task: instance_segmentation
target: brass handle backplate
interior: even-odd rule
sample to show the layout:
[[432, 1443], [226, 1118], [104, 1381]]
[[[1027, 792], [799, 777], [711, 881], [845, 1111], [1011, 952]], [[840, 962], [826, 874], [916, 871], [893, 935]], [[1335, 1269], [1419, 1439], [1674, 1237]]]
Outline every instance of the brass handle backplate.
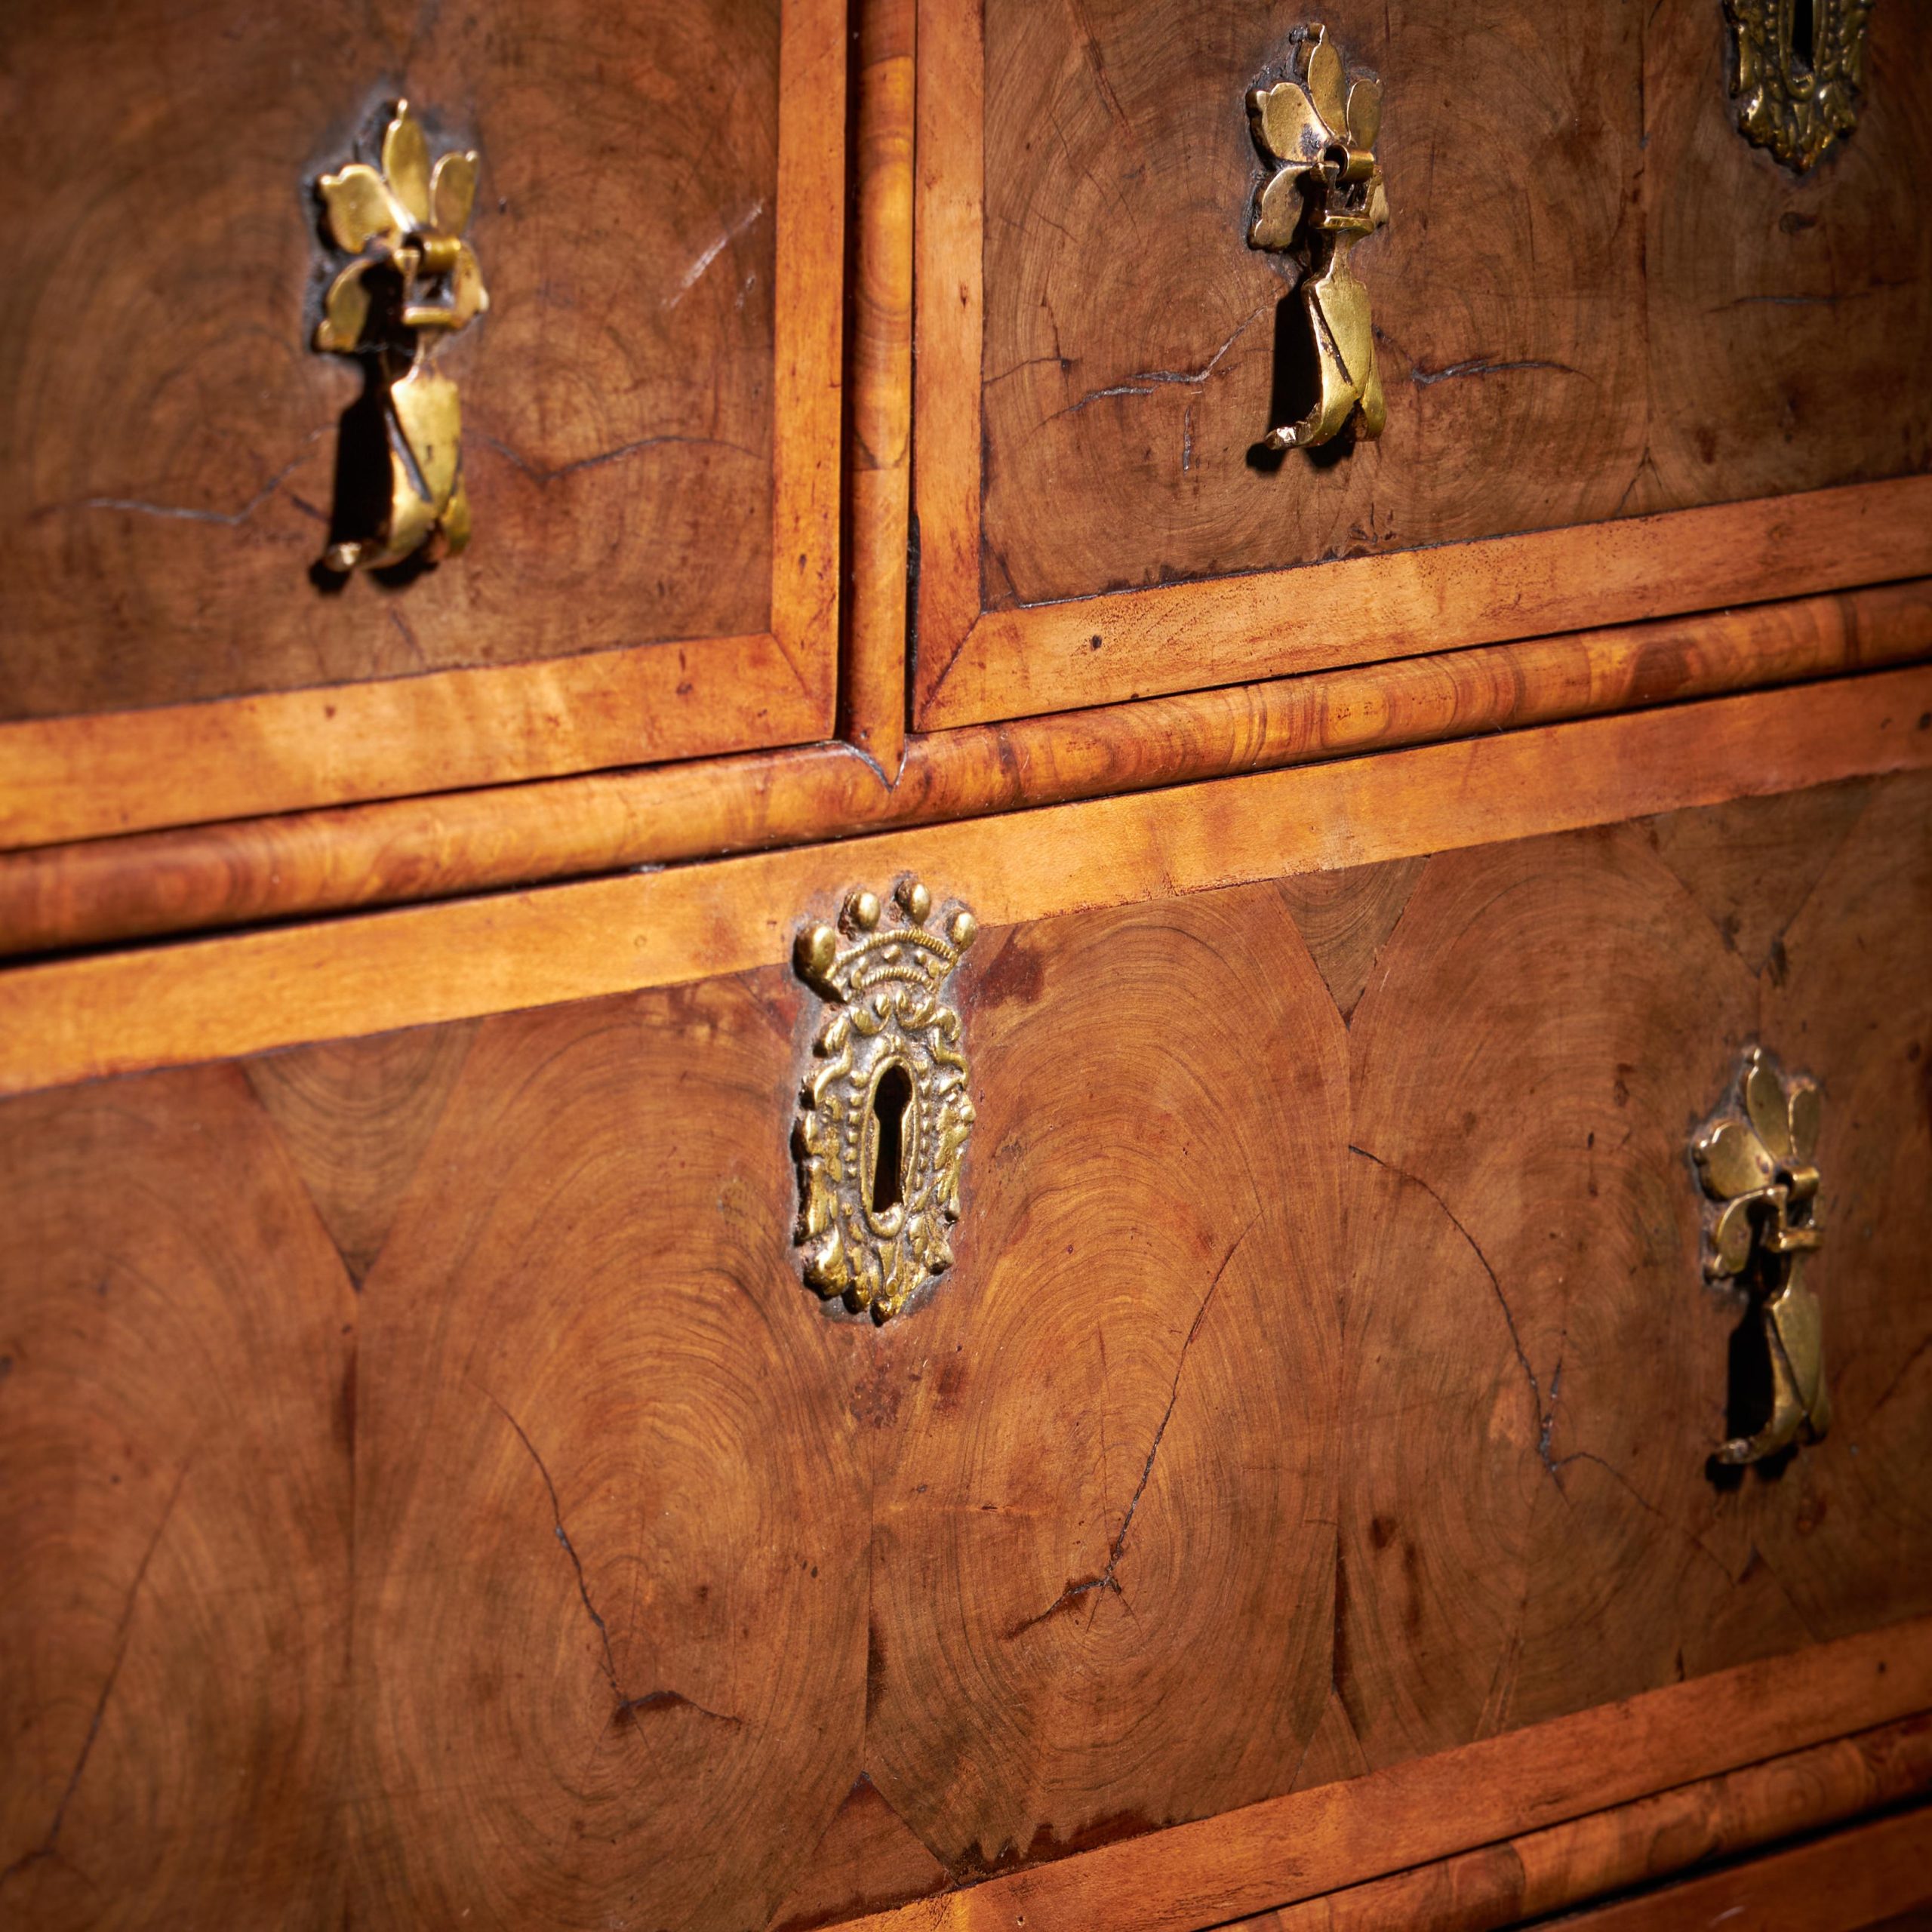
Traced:
[[1805, 1079], [1783, 1080], [1762, 1051], [1754, 1048], [1743, 1060], [1735, 1103], [1724, 1107], [1695, 1137], [1692, 1149], [1710, 1209], [1706, 1219], [1705, 1275], [1712, 1281], [1736, 1281], [1749, 1295], [1769, 1367], [1770, 1414], [1751, 1433], [1728, 1440], [1715, 1453], [1719, 1463], [1739, 1465], [1766, 1460], [1798, 1442], [1820, 1441], [1830, 1425], [1831, 1405], [1824, 1375], [1820, 1306], [1802, 1278], [1805, 1262], [1822, 1241], [1815, 1210], [1820, 1178], [1814, 1160], [1821, 1115], [1817, 1087]]
[[1732, 92], [1738, 103], [1738, 125], [1744, 137], [1799, 173], [1806, 171], [1857, 124], [1857, 98], [1865, 82], [1864, 48], [1872, 0], [1725, 0], [1736, 38]]
[[1349, 257], [1356, 245], [1388, 220], [1387, 200], [1375, 149], [1380, 127], [1381, 83], [1366, 75], [1349, 80], [1324, 26], [1306, 28], [1294, 45], [1294, 77], [1248, 93], [1247, 106], [1255, 142], [1275, 169], [1259, 189], [1248, 235], [1251, 247], [1293, 256], [1303, 269], [1300, 290], [1318, 374], [1318, 393], [1305, 417], [1296, 423], [1270, 428], [1266, 443], [1276, 450], [1324, 445], [1349, 428], [1362, 438], [1379, 437], [1386, 417], [1367, 290], [1354, 273]]
[[888, 906], [869, 890], [852, 893], [836, 926], [814, 921], [799, 932], [794, 952], [797, 972], [826, 1004], [792, 1135], [801, 1198], [795, 1239], [804, 1245], [804, 1276], [811, 1287], [881, 1321], [900, 1311], [916, 1289], [952, 1265], [949, 1230], [960, 1214], [960, 1165], [974, 1119], [959, 1014], [946, 996], [946, 983], [977, 930], [971, 912], [956, 906], [934, 920], [931, 895], [921, 882], [903, 879]]
[[387, 446], [387, 490], [379, 501], [349, 509], [361, 527], [334, 529], [324, 566], [337, 574], [459, 553], [469, 540], [470, 518], [461, 464], [460, 401], [456, 382], [431, 367], [436, 347], [489, 306], [476, 255], [462, 237], [475, 201], [478, 158], [474, 152], [447, 152], [431, 168], [424, 131], [405, 100], [398, 102], [381, 138], [380, 168], [356, 161], [317, 182], [328, 239], [353, 259], [330, 283], [313, 340], [316, 349], [365, 358], [379, 398]]

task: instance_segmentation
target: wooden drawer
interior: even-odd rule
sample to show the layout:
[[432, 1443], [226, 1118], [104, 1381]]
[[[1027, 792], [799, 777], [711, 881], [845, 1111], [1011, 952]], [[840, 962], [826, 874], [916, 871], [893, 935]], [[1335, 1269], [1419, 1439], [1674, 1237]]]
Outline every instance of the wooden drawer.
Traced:
[[[812, 739], [830, 728], [834, 666], [838, 325], [844, 73], [841, 7], [826, 0], [532, 8], [509, 0], [422, 23], [407, 8], [258, 10], [205, 0], [194, 6], [69, 7], [9, 23], [4, 162], [35, 191], [10, 195], [0, 232], [9, 268], [0, 303], [0, 523], [10, 561], [0, 587], [0, 841], [19, 844]], [[331, 256], [318, 239], [315, 180], [349, 159], [405, 93], [429, 124], [433, 150], [474, 146], [482, 158], [473, 240], [491, 307], [438, 355], [463, 401], [463, 470], [476, 532], [468, 553], [406, 582], [311, 576], [326, 543], [341, 420], [361, 389], [355, 363], [310, 346]]]
[[1738, 133], [1723, 10], [1688, 0], [1638, 13], [1574, 4], [1340, 4], [1318, 11], [1346, 62], [1382, 77], [1381, 162], [1392, 217], [1352, 258], [1368, 292], [1389, 417], [1380, 440], [1270, 456], [1260, 448], [1306, 325], [1283, 259], [1247, 245], [1261, 165], [1244, 106], [1248, 89], [1286, 72], [1297, 8], [1114, 0], [1070, 11], [1007, 0], [963, 7], [933, 0], [921, 13], [918, 497], [921, 560], [915, 720], [929, 729], [1787, 594], [1926, 569], [1932, 256], [1915, 187], [1932, 158], [1932, 118], [1912, 78], [1932, 57], [1923, 9], [1874, 9], [1857, 128], [1809, 174], [1793, 173]]
[[[1932, 1707], [1932, 1164], [1924, 1078], [1932, 1036], [1932, 804], [1923, 672], [1767, 697], [306, 930], [16, 970], [0, 981], [9, 1099], [0, 1106], [0, 1518], [17, 1561], [0, 1580], [5, 1883], [32, 1923], [231, 1923], [272, 1902], [285, 1923], [806, 1924], [978, 1879], [949, 1924], [1196, 1927], [1226, 1920]], [[798, 1278], [789, 1124], [816, 1010], [784, 961], [800, 918], [910, 869], [983, 916], [958, 978], [977, 1112], [952, 1271], [883, 1326], [828, 1310]], [[1838, 1422], [1826, 1441], [1740, 1483], [1712, 1481], [1737, 1306], [1702, 1281], [1700, 1202], [1686, 1149], [1755, 1041], [1817, 1075], [1826, 1092], [1819, 1282]], [[1360, 863], [1324, 873], [1291, 829], [1348, 819]], [[1616, 813], [1577, 804], [1577, 770], [1619, 772]]]

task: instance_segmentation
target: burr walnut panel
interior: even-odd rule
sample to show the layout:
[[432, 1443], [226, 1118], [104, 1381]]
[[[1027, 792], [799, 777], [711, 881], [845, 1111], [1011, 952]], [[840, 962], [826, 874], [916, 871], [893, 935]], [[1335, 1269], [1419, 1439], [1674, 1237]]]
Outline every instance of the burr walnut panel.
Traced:
[[865, 1765], [883, 1795], [955, 1874], [964, 1875], [1245, 1802], [1286, 1787], [1320, 1719], [1326, 1690], [1340, 1198], [1346, 1074], [1343, 1028], [1299, 935], [1266, 888], [1009, 931], [998, 952], [961, 974], [980, 1106], [955, 1272], [876, 1363], [884, 1426], [873, 1503], [872, 1656]]
[[237, 1068], [220, 1065], [38, 1097], [0, 1114], [0, 1511], [8, 1559], [0, 1573], [0, 1727], [8, 1741], [0, 1775], [0, 1918], [37, 1928], [247, 1924], [272, 1900], [297, 1923], [340, 1924], [344, 1915], [345, 1684], [351, 1658], [357, 1299], [292, 1164]]
[[[1921, 1258], [1932, 1236], [1932, 779], [1908, 774], [1346, 871], [987, 930], [958, 973], [978, 1109], [953, 1269], [883, 1327], [822, 1306], [796, 1272], [788, 1128], [812, 1016], [781, 968], [70, 1088], [0, 1105], [0, 1534], [31, 1558], [6, 1573], [0, 1900], [35, 1924], [208, 1923], [272, 1900], [282, 1921], [804, 1927], [1233, 1807], [1337, 1781], [1932, 1611], [1932, 1299]], [[1737, 1306], [1700, 1279], [1699, 1203], [1685, 1147], [1754, 1038], [1823, 1086], [1820, 1291], [1838, 1420], [1826, 1441], [1734, 1484], [1711, 1479]]]
[[358, 1900], [371, 1920], [537, 1924], [745, 1925], [763, 1921], [789, 1884], [798, 1852], [844, 1795], [864, 1712], [867, 1485], [844, 1393], [849, 1331], [820, 1319], [786, 1247], [792, 1182], [785, 1134], [796, 1001], [774, 975], [485, 1022], [364, 1292], [355, 1614]]
[[1932, 239], [1915, 199], [1932, 150], [1932, 104], [1913, 80], [1932, 57], [1932, 20], [1909, 6], [1875, 8], [1860, 125], [1826, 163], [1801, 179], [1738, 136], [1727, 93], [1727, 35], [1721, 9], [1693, 0], [1634, 10], [1576, 0], [1388, 6], [1343, 0], [1318, 13], [1349, 61], [1380, 73], [1385, 93], [1379, 143], [1392, 216], [1353, 259], [1369, 294], [1389, 411], [1386, 432], [1348, 452], [1262, 454], [1279, 365], [1303, 324], [1277, 260], [1246, 245], [1252, 192], [1262, 173], [1243, 104], [1246, 89], [1280, 68], [1305, 8], [1140, 0], [986, 0], [983, 120], [981, 596], [986, 611], [1882, 478], [1924, 469], [1932, 423]]
[[[187, 5], [85, 6], [15, 13], [6, 28], [8, 106], [0, 149], [16, 182], [0, 227], [8, 269], [0, 308], [0, 512], [10, 562], [0, 588], [0, 717], [104, 711], [531, 660], [665, 640], [741, 638], [771, 626], [780, 26], [779, 0], [428, 11], [397, 5], [238, 10], [230, 0]], [[310, 583], [329, 515], [339, 420], [361, 392], [355, 365], [310, 348], [324, 257], [309, 184], [343, 159], [381, 105], [406, 92], [441, 146], [475, 145], [483, 169], [472, 239], [491, 294], [489, 314], [452, 341], [439, 363], [462, 386], [464, 465], [477, 535], [464, 558], [404, 584]]]

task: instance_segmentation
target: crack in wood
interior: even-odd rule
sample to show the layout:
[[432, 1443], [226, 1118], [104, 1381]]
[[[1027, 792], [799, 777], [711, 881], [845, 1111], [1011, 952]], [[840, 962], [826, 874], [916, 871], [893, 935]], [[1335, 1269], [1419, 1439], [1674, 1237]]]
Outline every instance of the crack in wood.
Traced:
[[1125, 1550], [1131, 1527], [1149, 1482], [1161, 1443], [1177, 1406], [1186, 1359], [1226, 1272], [1260, 1218], [1259, 1210], [1226, 1254], [1214, 1273], [1180, 1350], [1167, 1407], [1155, 1431], [1138, 1481], [1111, 1545], [1106, 1564], [1099, 1574], [1066, 1584], [1056, 1598], [1044, 1610], [1013, 1626], [1005, 1634], [1009, 1641], [1072, 1607], [1081, 1597], [1097, 1591], [1111, 1592], [1126, 1603], [1115, 1574]]

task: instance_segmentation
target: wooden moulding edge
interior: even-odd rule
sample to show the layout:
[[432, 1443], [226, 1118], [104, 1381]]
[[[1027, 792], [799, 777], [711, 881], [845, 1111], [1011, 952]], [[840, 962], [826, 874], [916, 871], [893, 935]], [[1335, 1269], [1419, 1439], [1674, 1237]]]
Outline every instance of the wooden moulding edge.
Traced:
[[515, 666], [478, 667], [149, 709], [0, 723], [0, 848], [107, 837], [200, 820], [243, 817], [489, 783], [506, 774], [532, 779], [653, 758], [700, 756], [808, 738], [822, 728], [821, 705], [793, 678], [791, 662], [770, 634], [645, 645]]
[[1810, 1932], [1901, 1932], [1897, 1918], [1932, 1899], [1932, 1863], [1927, 1854], [1932, 1841], [1932, 1807], [1924, 1807], [1856, 1824], [1825, 1837], [1777, 1850], [1752, 1861], [1607, 1903], [1564, 1920], [1565, 1932], [1703, 1932], [1740, 1921], [1758, 1926], [1801, 1924]]
[[845, 69], [843, 0], [784, 0], [781, 17], [773, 420], [772, 552], [768, 629], [743, 635], [658, 640], [537, 660], [225, 697], [202, 702], [0, 722], [0, 849], [108, 836], [192, 821], [234, 818], [810, 741], [832, 730], [835, 695], [842, 288], [823, 266], [842, 253]]
[[844, 288], [842, 276], [826, 273], [826, 261], [842, 262], [845, 243], [847, 97], [846, 0], [782, 0], [775, 297], [771, 626], [776, 648], [786, 657], [798, 693], [799, 716], [811, 724], [764, 742], [794, 742], [829, 734], [835, 718], [839, 592], [841, 441]]
[[651, 872], [143, 949], [21, 965], [0, 975], [0, 1093], [622, 992], [784, 964], [800, 921], [829, 909], [850, 886], [914, 873], [973, 907], [984, 928], [1551, 832], [1932, 764], [1932, 666], [1918, 667], [1448, 743]]
[[[1032, 1932], [1198, 1932], [1598, 1814], [1932, 1709], [1932, 1619], [1918, 1618], [1790, 1656], [1744, 1665], [1420, 1758], [990, 1879], [976, 1886], [842, 1922], [839, 1932], [1008, 1932], [1017, 1923]], [[1821, 1789], [1819, 1823], [1833, 1822]]]
[[851, 156], [852, 222], [848, 304], [843, 589], [837, 732], [888, 775], [899, 771], [905, 734], [915, 247], [913, 235], [915, 0], [853, 0], [854, 92]]
[[[1229, 683], [1413, 656], [1606, 623], [1631, 623], [1730, 604], [1801, 596], [1932, 571], [1932, 475], [1921, 475], [1331, 561], [1228, 579], [1206, 579], [978, 614], [951, 640], [938, 627], [951, 590], [924, 581], [914, 720], [928, 731], [1158, 694], [1194, 685]], [[961, 547], [940, 534], [931, 546], [942, 559]], [[934, 513], [955, 497], [931, 485]]]
[[1640, 1902], [1626, 1896], [1640, 1887], [1647, 1901], [1666, 1887], [1680, 1897], [1690, 1869], [1758, 1852], [1801, 1835], [1832, 1830], [1893, 1807], [1921, 1803], [1932, 1791], [1932, 1712], [1921, 1712], [1897, 1721], [1792, 1751], [1629, 1801], [1239, 1920], [1222, 1932], [1369, 1932], [1369, 1928], [1433, 1923], [1446, 1902], [1454, 1900], [1457, 1932], [1487, 1932], [1623, 1894], [1611, 1915]]
[[1932, 656], [1932, 580], [1533, 641], [912, 738], [893, 784], [859, 752], [837, 743], [470, 790], [0, 854], [0, 955], [22, 955], [557, 881], [650, 864], [679, 863], [1140, 790], [1896, 666]]

